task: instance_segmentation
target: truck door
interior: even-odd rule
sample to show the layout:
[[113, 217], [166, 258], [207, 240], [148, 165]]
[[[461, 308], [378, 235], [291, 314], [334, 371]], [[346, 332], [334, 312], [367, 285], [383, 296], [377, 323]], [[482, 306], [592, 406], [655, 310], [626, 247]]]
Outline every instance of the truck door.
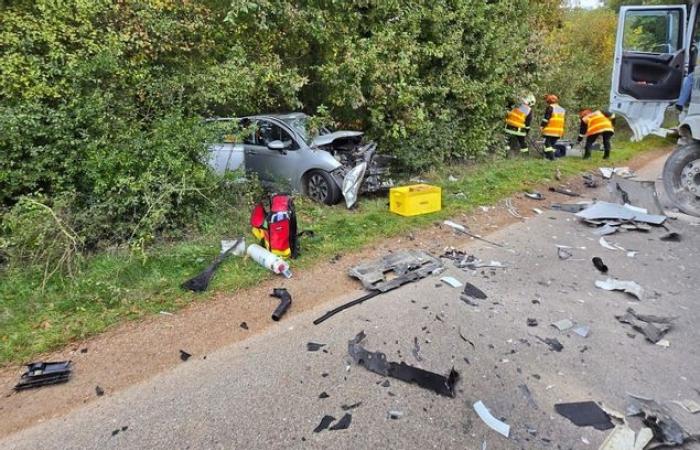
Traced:
[[682, 5], [671, 6], [625, 6], [620, 9], [616, 41], [610, 100], [610, 110], [626, 119], [634, 134], [633, 139], [638, 140], [661, 127], [666, 108], [677, 100], [685, 74], [687, 61], [686, 28], [686, 7]]

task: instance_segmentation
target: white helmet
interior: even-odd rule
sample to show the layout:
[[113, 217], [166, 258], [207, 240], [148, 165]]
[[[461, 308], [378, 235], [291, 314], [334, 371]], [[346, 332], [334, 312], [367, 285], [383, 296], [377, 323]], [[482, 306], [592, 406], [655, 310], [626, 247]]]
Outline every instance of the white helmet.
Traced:
[[531, 93], [528, 93], [524, 95], [522, 99], [523, 102], [530, 106], [534, 106], [536, 102], [535, 96]]

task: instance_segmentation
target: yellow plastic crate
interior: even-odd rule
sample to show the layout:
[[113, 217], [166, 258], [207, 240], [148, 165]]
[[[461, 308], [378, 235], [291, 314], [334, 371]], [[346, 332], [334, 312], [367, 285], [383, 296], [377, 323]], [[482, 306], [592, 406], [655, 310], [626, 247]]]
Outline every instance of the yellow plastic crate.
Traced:
[[407, 186], [390, 188], [390, 211], [403, 216], [412, 216], [436, 212], [441, 210], [441, 187], [424, 184], [416, 184]]

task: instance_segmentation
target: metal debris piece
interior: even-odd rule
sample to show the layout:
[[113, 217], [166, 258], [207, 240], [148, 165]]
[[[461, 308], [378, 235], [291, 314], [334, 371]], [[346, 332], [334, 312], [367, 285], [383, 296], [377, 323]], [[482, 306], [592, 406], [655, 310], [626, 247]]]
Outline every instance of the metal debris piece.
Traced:
[[350, 413], [346, 413], [337, 423], [329, 428], [329, 430], [334, 431], [339, 430], [343, 430], [348, 429], [352, 421], [352, 416]]
[[628, 415], [641, 416], [643, 424], [652, 430], [654, 443], [658, 443], [662, 446], [674, 446], [683, 445], [690, 436], [671, 415], [667, 409], [651, 399], [646, 399], [630, 395], [633, 399], [631, 403], [628, 407]]
[[[421, 250], [408, 250], [392, 253], [378, 260], [364, 262], [351, 268], [348, 273], [352, 277], [359, 279], [366, 290], [386, 292], [408, 282], [427, 277], [434, 271], [442, 266], [440, 260]], [[403, 282], [396, 282], [404, 278]], [[387, 274], [392, 274], [388, 278]]]
[[323, 347], [327, 345], [325, 344], [318, 343], [312, 342], [307, 342], [306, 347], [307, 347], [307, 351], [311, 352], [315, 352], [319, 350]]
[[566, 260], [572, 257], [574, 253], [570, 250], [566, 248], [560, 247], [558, 247], [557, 251], [559, 259], [562, 260]]
[[380, 352], [371, 352], [362, 347], [361, 343], [366, 336], [364, 332], [360, 332], [357, 336], [348, 342], [348, 353], [355, 363], [363, 366], [368, 370], [377, 374], [394, 378], [410, 383], [414, 383], [422, 387], [433, 391], [440, 395], [452, 398], [455, 398], [455, 386], [459, 378], [459, 373], [452, 368], [447, 376], [441, 375], [408, 365], [403, 362], [399, 363], [387, 361], [385, 354]]
[[463, 284], [458, 280], [453, 277], [449, 276], [446, 276], [441, 278], [441, 282], [442, 281], [450, 286], [454, 288], [458, 288], [463, 286]]
[[532, 191], [534, 192], [526, 192], [524, 193], [525, 197], [535, 200], [544, 200], [545, 197], [541, 193], [537, 191]]
[[314, 433], [318, 433], [328, 428], [332, 422], [336, 420], [333, 416], [325, 415], [321, 420], [319, 424], [313, 431]]
[[618, 175], [619, 177], [628, 178], [635, 176], [634, 172], [630, 168], [625, 166], [625, 167], [612, 168], [604, 167], [598, 168], [604, 179], [610, 179], [614, 175]]
[[511, 215], [517, 218], [522, 219], [523, 217], [512, 204], [512, 200], [509, 198], [507, 198], [504, 203], [506, 208]]
[[554, 203], [550, 205], [550, 209], [555, 210], [572, 213], [578, 213], [584, 210], [589, 207], [592, 203], [582, 203], [566, 204]]
[[620, 316], [614, 316], [619, 322], [630, 325], [636, 331], [642, 333], [649, 342], [657, 344], [661, 339], [671, 328], [671, 322], [678, 317], [662, 317], [651, 315], [638, 314], [634, 309], [628, 308], [625, 314]]
[[600, 257], [594, 257], [593, 259], [592, 257], [592, 262], [595, 268], [604, 274], [608, 272], [608, 267], [605, 265]]
[[549, 191], [554, 192], [573, 197], [580, 197], [581, 195], [567, 188], [551, 187], [549, 187]]
[[507, 438], [509, 437], [510, 427], [508, 424], [495, 418], [488, 409], [481, 401], [477, 401], [477, 402], [473, 404], [473, 408], [485, 424], [495, 431]]
[[640, 285], [633, 281], [626, 281], [609, 278], [606, 280], [595, 280], [595, 286], [601, 289], [609, 291], [622, 291], [633, 296], [639, 300], [642, 300], [643, 293], [643, 289]]
[[607, 188], [612, 202], [622, 204], [634, 205], [642, 208], [651, 214], [665, 215], [659, 199], [656, 189], [656, 183], [653, 181], [628, 180], [614, 175], [608, 184]]
[[600, 236], [605, 236], [613, 234], [617, 232], [618, 230], [618, 226], [615, 226], [608, 223], [606, 223], [606, 224], [599, 228], [594, 231], [593, 233]]
[[448, 220], [446, 220], [442, 223], [463, 234], [501, 248], [505, 248], [505, 246], [492, 241], [488, 240], [484, 238], [479, 235], [472, 233], [464, 226]]
[[574, 324], [571, 320], [567, 319], [563, 319], [558, 321], [551, 324], [553, 326], [559, 330], [560, 331], [566, 331], [572, 328], [573, 328]]
[[478, 299], [482, 300], [487, 299], [487, 295], [481, 290], [472, 284], [467, 282], [463, 290], [463, 294], [469, 297]]
[[672, 242], [680, 242], [681, 240], [681, 236], [679, 233], [675, 232], [670, 232], [668, 233], [663, 235], [659, 238], [661, 241]]
[[577, 217], [586, 220], [596, 220], [607, 219], [642, 222], [654, 225], [662, 225], [667, 218], [662, 215], [654, 215], [642, 212], [629, 205], [622, 205], [614, 203], [604, 202], [597, 202], [576, 214]]
[[72, 372], [71, 361], [62, 361], [58, 362], [37, 362], [26, 365], [27, 371], [21, 375], [20, 380], [14, 387], [14, 390], [17, 391], [44, 386], [48, 385], [64, 383], [69, 381]]
[[557, 413], [566, 418], [579, 427], [586, 427], [591, 426], [596, 429], [602, 431], [610, 429], [614, 427], [609, 415], [593, 401], [586, 401], [585, 402], [563, 403], [555, 404], [554, 407]]

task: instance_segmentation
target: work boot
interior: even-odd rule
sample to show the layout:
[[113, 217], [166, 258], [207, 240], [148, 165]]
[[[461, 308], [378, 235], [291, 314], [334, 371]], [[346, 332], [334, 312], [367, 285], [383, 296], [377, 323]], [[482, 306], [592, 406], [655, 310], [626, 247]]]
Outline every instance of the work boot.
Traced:
[[605, 160], [609, 159], [610, 153], [610, 151], [604, 151], [604, 154], [603, 159]]
[[591, 151], [590, 149], [586, 149], [584, 152], [583, 159], [590, 159], [591, 157]]

